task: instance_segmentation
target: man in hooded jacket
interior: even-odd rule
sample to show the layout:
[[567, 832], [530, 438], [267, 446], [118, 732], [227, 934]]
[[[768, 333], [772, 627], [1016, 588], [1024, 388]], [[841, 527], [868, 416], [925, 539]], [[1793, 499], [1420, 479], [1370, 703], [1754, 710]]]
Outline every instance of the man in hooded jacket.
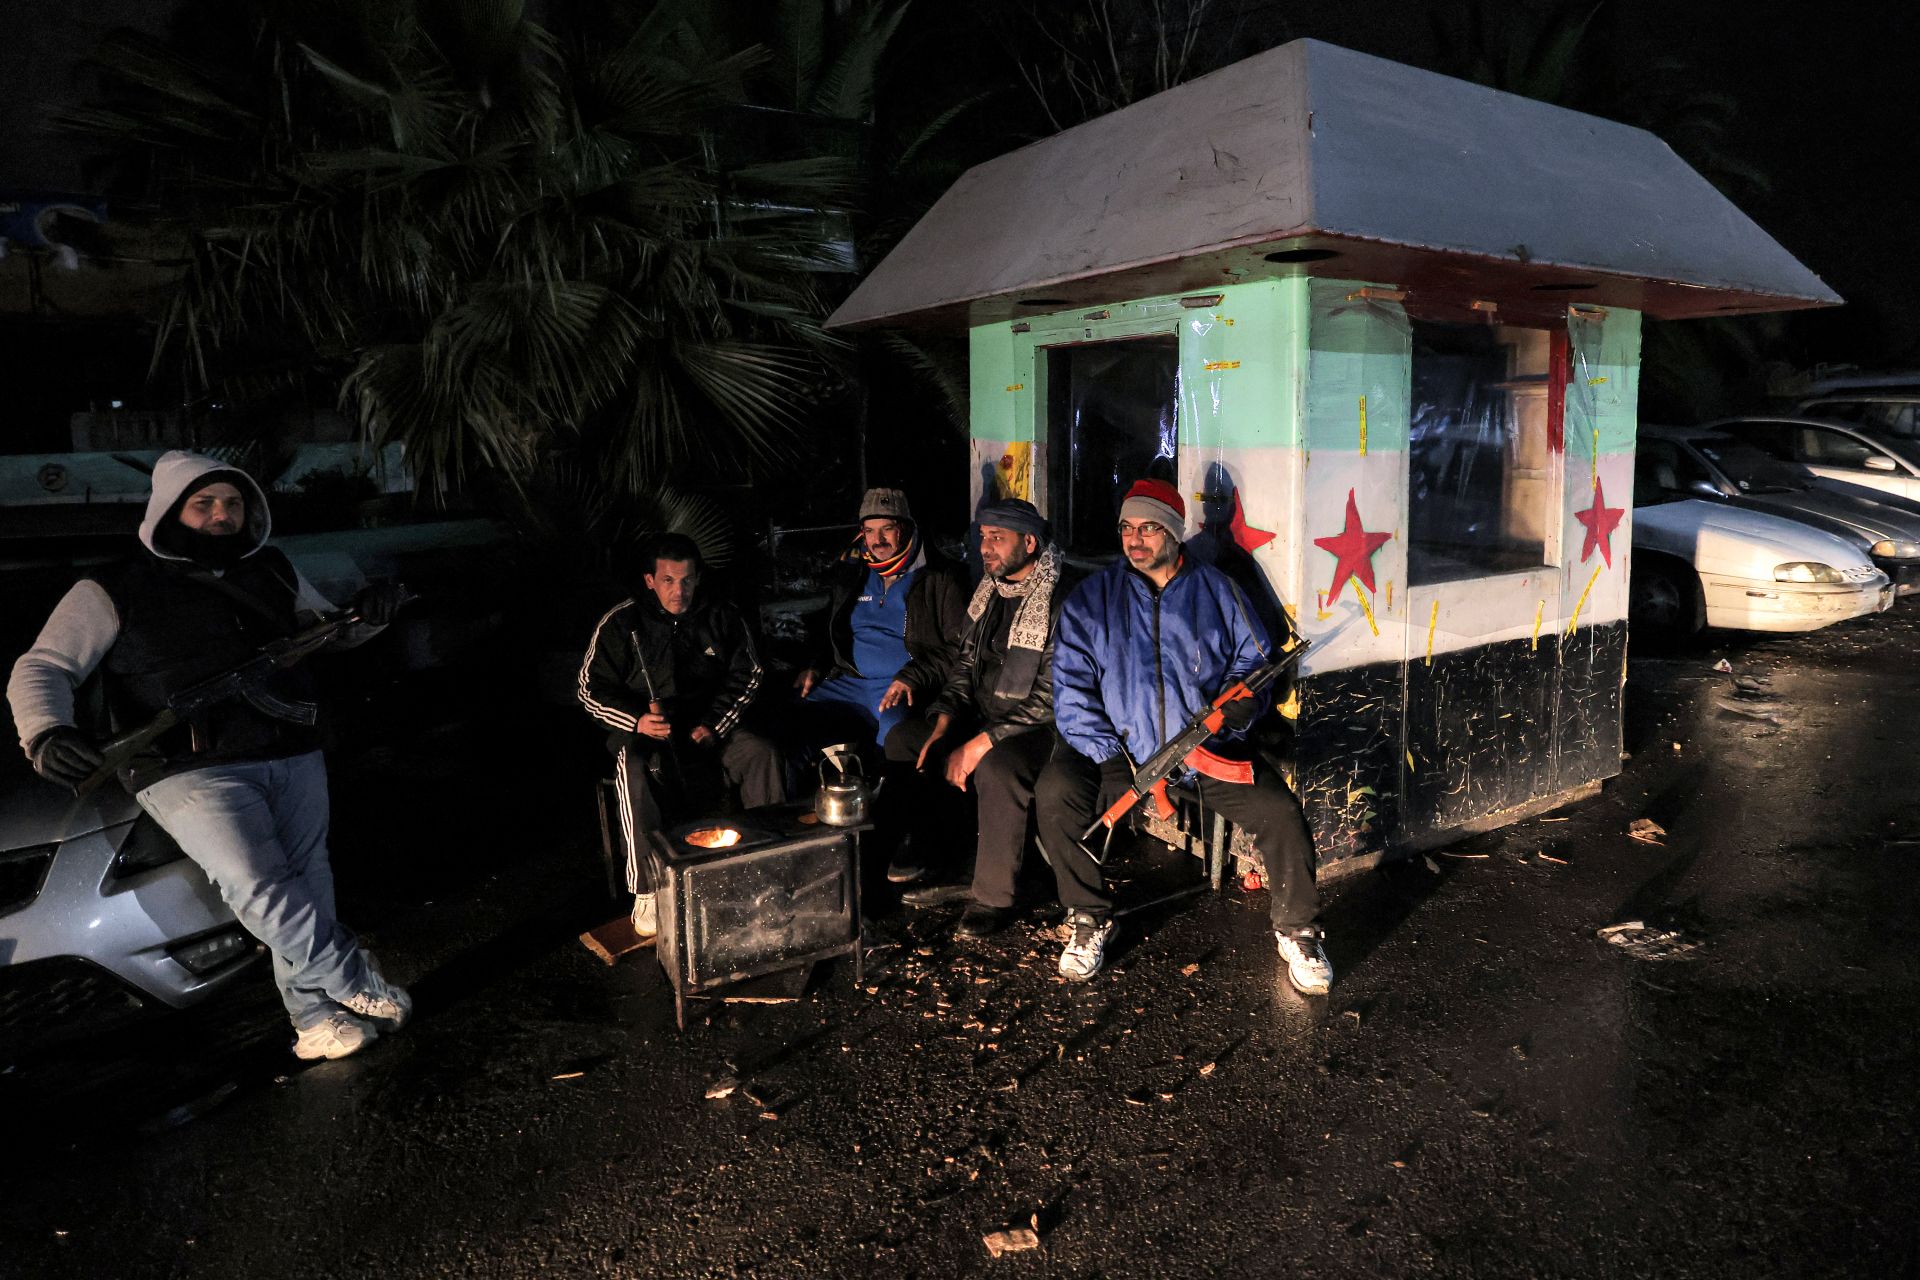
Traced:
[[[7, 691], [23, 748], [44, 779], [75, 789], [103, 763], [93, 735], [77, 723], [76, 690], [99, 675], [113, 733], [145, 725], [166, 708], [169, 698], [254, 656], [259, 649], [334, 609], [277, 548], [266, 545], [272, 524], [264, 491], [247, 473], [204, 456], [174, 450], [159, 460], [139, 537], [144, 549], [116, 569], [79, 580], [55, 608], [33, 646], [14, 666]], [[207, 707], [160, 736], [120, 771], [120, 783], [208, 876], [243, 926], [269, 949], [281, 997], [297, 1034], [295, 1053], [302, 1058], [336, 1058], [358, 1051], [384, 1028], [396, 1030], [411, 1016], [411, 998], [382, 977], [372, 957], [336, 916], [328, 849], [329, 799], [318, 725], [281, 719], [238, 697]], [[361, 621], [337, 642], [344, 647], [363, 642], [387, 623], [405, 597], [396, 585], [378, 584], [361, 591], [351, 607]], [[265, 691], [284, 704], [311, 703], [311, 676], [298, 666], [275, 673]]]

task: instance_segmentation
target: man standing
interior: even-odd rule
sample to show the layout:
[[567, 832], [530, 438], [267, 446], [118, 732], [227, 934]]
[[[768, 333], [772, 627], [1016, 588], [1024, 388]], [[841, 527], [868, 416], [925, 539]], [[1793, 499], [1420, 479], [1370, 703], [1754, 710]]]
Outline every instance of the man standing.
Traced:
[[665, 822], [665, 808], [717, 802], [730, 786], [746, 808], [785, 802], [784, 758], [772, 742], [740, 724], [762, 690], [763, 673], [751, 630], [738, 609], [725, 601], [711, 600], [700, 589], [704, 563], [696, 543], [682, 534], [665, 534], [652, 547], [642, 593], [615, 606], [597, 623], [578, 676], [578, 698], [589, 713], [609, 729], [627, 858], [627, 885], [636, 896], [631, 918], [636, 932], [647, 937], [658, 930], [648, 859], [642, 841]]
[[987, 937], [1001, 927], [1014, 905], [1016, 884], [1028, 839], [1034, 784], [1052, 748], [1052, 664], [1054, 625], [1071, 583], [1062, 581], [1061, 552], [1048, 541], [1046, 522], [1031, 504], [1015, 498], [983, 504], [976, 516], [985, 575], [966, 610], [970, 620], [946, 685], [920, 718], [904, 721], [884, 743], [894, 787], [905, 793], [899, 801], [923, 827], [944, 809], [927, 793], [944, 782], [964, 792], [971, 781], [978, 799], [976, 859], [969, 904], [957, 928], [961, 938]]
[[[795, 679], [797, 689], [810, 706], [837, 713], [867, 741], [882, 745], [916, 702], [924, 706], [945, 684], [960, 634], [966, 628], [967, 584], [965, 568], [929, 550], [911, 516], [906, 494], [897, 488], [869, 488], [860, 505], [861, 551], [835, 565], [827, 614], [825, 654]], [[906, 844], [897, 849], [887, 877], [895, 883], [913, 883], [926, 873]]]
[[[1270, 662], [1268, 638], [1243, 594], [1221, 572], [1183, 556], [1184, 502], [1171, 483], [1144, 479], [1132, 485], [1121, 505], [1119, 532], [1124, 557], [1082, 584], [1062, 610], [1054, 671], [1055, 711], [1061, 742], [1036, 786], [1039, 827], [1069, 916], [1070, 937], [1060, 959], [1060, 972], [1073, 980], [1097, 973], [1116, 929], [1101, 866], [1080, 836], [1129, 786], [1134, 764], [1151, 756], [1232, 681]], [[1264, 863], [1278, 948], [1294, 985], [1307, 994], [1326, 994], [1333, 975], [1321, 944], [1316, 890], [1310, 864], [1311, 838], [1297, 799], [1263, 761], [1255, 757], [1251, 785], [1197, 776], [1200, 800], [1249, 832]], [[1266, 703], [1247, 700], [1206, 748], [1219, 751], [1240, 738]]]
[[[76, 724], [75, 690], [98, 671], [114, 732], [152, 722], [173, 696], [254, 656], [260, 648], [332, 609], [278, 549], [266, 545], [271, 526], [265, 494], [251, 477], [214, 459], [174, 450], [158, 460], [140, 536], [145, 551], [113, 571], [79, 581], [56, 607], [31, 649], [14, 666], [7, 691], [23, 746], [42, 777], [75, 789], [103, 764], [95, 741]], [[382, 977], [373, 959], [337, 919], [328, 850], [329, 798], [319, 729], [237, 697], [204, 709], [160, 736], [120, 772], [121, 783], [210, 879], [243, 926], [270, 950], [276, 983], [297, 1035], [294, 1051], [301, 1059], [338, 1058], [358, 1051], [384, 1028], [398, 1030], [411, 1015], [411, 997]], [[363, 589], [351, 606], [361, 621], [340, 643], [358, 644], [387, 623], [405, 596], [395, 585]], [[311, 703], [309, 673], [296, 666], [276, 674], [266, 692], [284, 708]]]

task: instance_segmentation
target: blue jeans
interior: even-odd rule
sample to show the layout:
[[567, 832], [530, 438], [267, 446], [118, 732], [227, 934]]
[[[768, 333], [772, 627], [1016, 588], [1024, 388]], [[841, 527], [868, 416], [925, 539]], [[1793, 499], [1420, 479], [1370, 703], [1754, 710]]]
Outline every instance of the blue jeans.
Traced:
[[141, 790], [134, 798], [205, 872], [246, 930], [268, 947], [281, 997], [296, 1031], [318, 1025], [366, 985], [368, 962], [354, 934], [336, 920], [333, 879], [328, 858], [329, 801], [326, 771], [320, 751], [291, 758], [211, 766], [167, 777]]

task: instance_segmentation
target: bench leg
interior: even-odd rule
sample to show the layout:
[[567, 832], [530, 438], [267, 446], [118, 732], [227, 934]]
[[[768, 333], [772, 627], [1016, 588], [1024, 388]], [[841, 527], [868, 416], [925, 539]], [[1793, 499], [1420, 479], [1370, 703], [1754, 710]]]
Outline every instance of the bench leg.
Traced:
[[1215, 812], [1212, 816], [1212, 825], [1208, 856], [1208, 870], [1211, 889], [1217, 893], [1223, 888], [1225, 868], [1230, 856], [1228, 823], [1224, 815]]

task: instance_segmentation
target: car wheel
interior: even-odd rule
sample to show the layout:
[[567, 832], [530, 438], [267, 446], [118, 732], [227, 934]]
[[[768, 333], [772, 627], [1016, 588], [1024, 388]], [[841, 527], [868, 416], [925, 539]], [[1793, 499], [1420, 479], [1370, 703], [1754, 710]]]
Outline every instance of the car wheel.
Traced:
[[1703, 628], [1704, 618], [1697, 576], [1690, 568], [1675, 563], [1643, 562], [1637, 558], [1632, 568], [1629, 593], [1629, 614], [1631, 627], [1653, 636], [1677, 640], [1692, 637]]

